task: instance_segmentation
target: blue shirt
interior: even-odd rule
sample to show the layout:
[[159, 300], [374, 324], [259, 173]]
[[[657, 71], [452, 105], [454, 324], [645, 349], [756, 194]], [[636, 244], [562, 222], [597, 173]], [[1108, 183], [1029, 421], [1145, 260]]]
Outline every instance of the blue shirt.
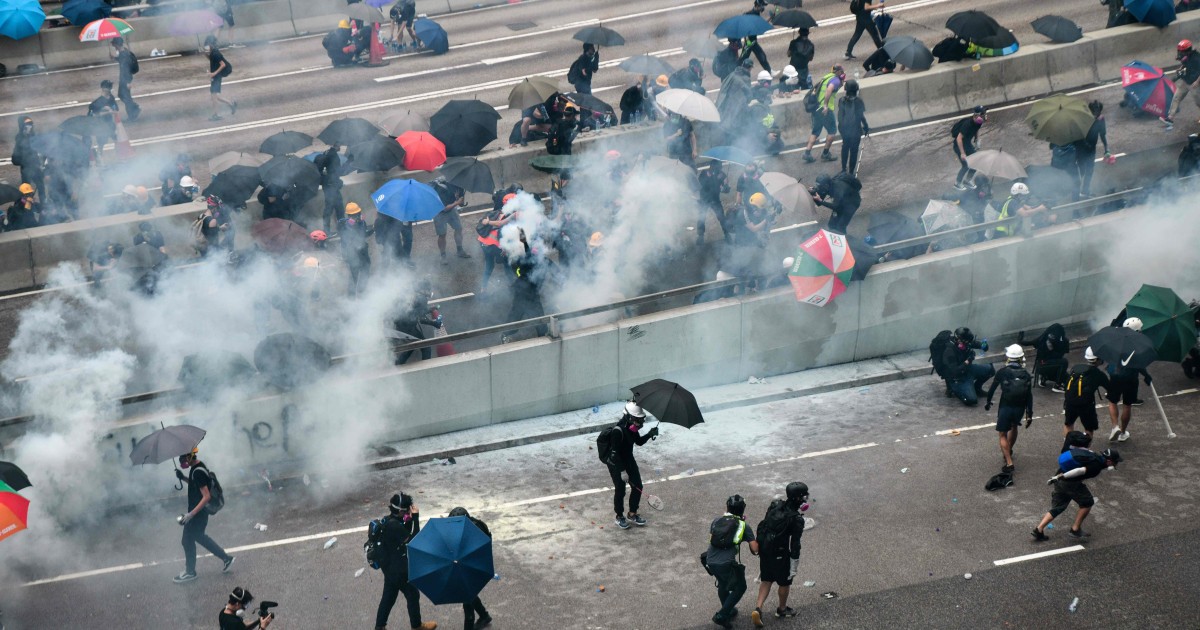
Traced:
[[1061, 454], [1058, 459], [1060, 473], [1065, 473], [1084, 466], [1087, 470], [1086, 474], [1072, 479], [1080, 481], [1098, 476], [1105, 467], [1106, 462], [1103, 456], [1085, 448], [1073, 447]]

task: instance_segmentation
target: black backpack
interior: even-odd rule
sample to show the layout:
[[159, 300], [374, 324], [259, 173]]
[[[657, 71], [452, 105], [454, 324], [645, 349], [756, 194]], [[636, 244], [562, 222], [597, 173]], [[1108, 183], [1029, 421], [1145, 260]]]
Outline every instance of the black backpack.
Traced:
[[383, 545], [382, 534], [390, 515], [370, 521], [367, 528], [367, 539], [364, 545], [365, 562], [373, 569], [379, 570], [387, 562], [389, 554], [387, 549]]
[[581, 56], [572, 63], [569, 69], [567, 77], [567, 82], [573, 84], [584, 80], [583, 72], [582, 72], [584, 60], [582, 56]]
[[738, 54], [733, 49], [726, 47], [713, 59], [712, 66], [713, 74], [723, 80], [734, 70], [738, 62]]
[[1011, 377], [1001, 383], [1002, 392], [1000, 401], [1003, 406], [1026, 406], [1032, 391], [1032, 375], [1022, 367], [1009, 366]]
[[793, 524], [793, 512], [787, 508], [786, 501], [779, 499], [775, 499], [769, 505], [766, 511], [764, 519], [760, 521], [756, 529], [756, 538], [762, 552], [775, 551], [779, 545], [787, 540], [788, 534]]
[[1065, 388], [1065, 400], [1068, 404], [1075, 403], [1086, 403], [1090, 404], [1094, 403], [1094, 392], [1088, 391], [1085, 397], [1084, 382], [1084, 375], [1091, 366], [1081, 365], [1077, 365], [1070, 370]]
[[139, 63], [137, 57], [131, 52], [129, 53], [130, 63], [130, 73], [136, 75], [140, 70]]
[[831, 73], [824, 76], [820, 81], [816, 82], [810, 90], [806, 94], [804, 98], [804, 108], [807, 113], [813, 113], [820, 109], [820, 92], [823, 87], [834, 75]]
[[215, 515], [223, 508], [225, 501], [222, 487], [215, 474], [205, 466], [199, 466], [195, 468], [203, 468], [209, 477], [209, 482], [208, 486], [210, 493], [210, 500], [205, 506], [205, 512], [209, 515]]
[[929, 347], [930, 356], [929, 360], [933, 366], [932, 371], [937, 373], [941, 378], [947, 378], [947, 372], [945, 364], [943, 362], [943, 355], [946, 348], [951, 342], [953, 335], [952, 330], [941, 330], [931, 341]]
[[596, 447], [599, 460], [606, 465], [613, 467], [623, 468], [618, 451], [618, 444], [622, 438], [620, 426], [613, 426], [606, 429], [602, 430], [596, 439]]
[[736, 547], [741, 541], [741, 537], [739, 537], [739, 532], [743, 531], [744, 525], [743, 519], [727, 514], [722, 517], [713, 524], [710, 531], [710, 543], [714, 548], [721, 549], [731, 549]]
[[1013, 483], [1013, 475], [1010, 473], [1002, 472], [991, 477], [985, 485], [985, 491], [993, 491], [1011, 486]]

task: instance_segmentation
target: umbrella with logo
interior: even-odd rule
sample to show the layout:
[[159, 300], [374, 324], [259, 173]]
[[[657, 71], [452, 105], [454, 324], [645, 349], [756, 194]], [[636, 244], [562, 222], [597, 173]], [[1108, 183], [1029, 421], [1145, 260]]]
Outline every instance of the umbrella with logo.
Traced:
[[380, 129], [373, 123], [365, 119], [356, 117], [349, 117], [332, 121], [316, 138], [329, 145], [347, 146], [365, 142], [380, 135]]
[[716, 104], [706, 96], [692, 90], [675, 88], [665, 90], [656, 96], [657, 103], [665, 109], [691, 119], [706, 122], [720, 122], [721, 118]]
[[274, 156], [280, 156], [294, 153], [312, 145], [314, 139], [307, 134], [295, 131], [283, 131], [267, 137], [260, 145], [259, 152]]
[[983, 11], [969, 10], [953, 14], [946, 22], [946, 27], [958, 37], [973, 43], [980, 47], [998, 50], [1002, 50], [1014, 46], [1017, 42], [1012, 32], [1002, 26], [994, 19]]
[[627, 58], [620, 63], [618, 67], [623, 70], [630, 73], [655, 77], [659, 75], [671, 75], [675, 70], [666, 62], [658, 57], [650, 55], [638, 55], [636, 56]]
[[20, 495], [16, 490], [4, 482], [0, 482], [0, 541], [27, 528], [29, 500]]
[[778, 13], [771, 17], [770, 23], [777, 27], [803, 29], [808, 29], [817, 28], [818, 24], [814, 18], [807, 12], [799, 9], [792, 9]]
[[1175, 21], [1176, 17], [1175, 5], [1169, 0], [1125, 0], [1124, 8], [1139, 22], [1162, 28]]
[[933, 54], [921, 41], [909, 36], [894, 35], [885, 39], [883, 47], [894, 62], [914, 70], [927, 70], [931, 68], [933, 63]]
[[1170, 110], [1173, 99], [1176, 94], [1176, 85], [1169, 77], [1165, 76], [1162, 70], [1144, 62], [1135, 60], [1121, 68], [1122, 83], [1126, 94], [1130, 96], [1141, 110], [1156, 116], [1166, 116]]
[[447, 156], [476, 156], [485, 147], [497, 138], [497, 122], [501, 116], [492, 106], [477, 100], [451, 100], [430, 118], [430, 133], [444, 144]]
[[1033, 129], [1034, 138], [1058, 145], [1067, 145], [1085, 138], [1095, 118], [1082, 100], [1061, 94], [1039, 100], [1032, 105], [1025, 119]]
[[251, 236], [255, 243], [264, 251], [271, 253], [290, 253], [307, 250], [312, 246], [308, 230], [293, 221], [280, 218], [270, 218], [259, 221], [251, 227]]
[[195, 10], [180, 13], [172, 19], [169, 30], [172, 35], [179, 36], [193, 36], [212, 32], [224, 24], [224, 19], [211, 10]]
[[794, 289], [797, 301], [823, 307], [846, 290], [853, 276], [855, 259], [843, 235], [822, 229], [801, 244], [788, 273], [789, 279]]
[[248, 200], [262, 183], [258, 167], [238, 164], [229, 167], [216, 174], [210, 183], [202, 192], [203, 196], [216, 195], [226, 202], [236, 206]]
[[439, 172], [448, 182], [469, 192], [490, 193], [495, 190], [494, 180], [489, 166], [475, 158], [467, 157], [458, 157], [450, 159], [440, 167]]
[[430, 518], [407, 546], [408, 581], [430, 599], [435, 605], [472, 602], [495, 575], [491, 538], [465, 516]]
[[0, 35], [16, 40], [22, 39], [34, 35], [38, 32], [45, 20], [45, 14], [38, 0], [0, 0]]
[[989, 177], [1012, 180], [1027, 177], [1027, 172], [1016, 157], [1001, 150], [993, 150], [989, 149], [979, 151], [967, 157], [968, 166], [972, 169]]
[[550, 97], [559, 92], [559, 88], [556, 82], [549, 78], [538, 76], [525, 78], [511, 90], [508, 99], [508, 104], [511, 109], [521, 110], [541, 104], [547, 101]]
[[1082, 38], [1082, 29], [1072, 21], [1064, 17], [1055, 15], [1047, 15], [1033, 20], [1031, 24], [1036, 32], [1045, 36], [1055, 43], [1068, 43], [1076, 41]]
[[428, 132], [420, 131], [406, 131], [397, 137], [397, 142], [405, 149], [405, 168], [409, 170], [422, 170], [431, 172], [445, 162], [447, 158], [446, 146], [441, 141]]
[[1188, 305], [1172, 289], [1144, 284], [1126, 305], [1127, 316], [1140, 318], [1144, 324], [1141, 332], [1153, 342], [1158, 360], [1180, 362], [1195, 345], [1197, 340], [1197, 333], [1194, 316]]
[[718, 38], [739, 39], [747, 37], [762, 35], [771, 29], [772, 25], [760, 16], [751, 14], [740, 14], [722, 21], [713, 32]]
[[413, 27], [414, 31], [421, 42], [425, 50], [428, 50], [437, 55], [443, 54], [449, 51], [448, 35], [444, 28], [436, 22], [427, 18], [421, 17], [416, 20]]
[[0, 461], [0, 483], [4, 483], [15, 491], [19, 491], [33, 486], [25, 472], [15, 464], [11, 462]]
[[372, 200], [380, 214], [405, 222], [430, 220], [445, 208], [434, 187], [409, 179], [395, 179], [386, 183], [372, 194]]
[[69, 0], [61, 7], [60, 14], [74, 25], [81, 25], [112, 16], [112, 6], [102, 0]]
[[[1108, 326], [1093, 334], [1087, 342], [1095, 355], [1113, 367], [1131, 370], [1145, 369], [1159, 358], [1154, 341], [1147, 335], [1129, 328]], [[1167, 430], [1169, 439], [1177, 436], [1171, 428], [1154, 385], [1150, 383], [1150, 388]]]
[[127, 36], [135, 29], [127, 22], [119, 18], [108, 17], [91, 22], [84, 26], [79, 35], [78, 39], [82, 42], [88, 41], [93, 42], [104, 41]]
[[350, 146], [346, 154], [349, 161], [349, 167], [359, 171], [369, 172], [376, 171], [381, 172], [403, 166], [405, 159], [405, 152], [402, 146], [390, 138], [378, 135], [370, 139]]
[[314, 382], [332, 366], [332, 357], [323, 346], [309, 338], [293, 333], [277, 333], [269, 336], [257, 345], [254, 352], [254, 363], [257, 369], [269, 383], [282, 390], [287, 391]]
[[677, 383], [661, 379], [655, 379], [631, 388], [634, 402], [661, 422], [678, 425], [689, 429], [705, 421], [694, 395]]
[[607, 47], [625, 45], [625, 39], [618, 33], [601, 25], [585, 27], [573, 35], [573, 39], [598, 46]]
[[397, 137], [408, 131], [428, 131], [429, 125], [428, 119], [424, 116], [411, 110], [404, 110], [389, 113], [378, 120], [378, 125], [390, 136]]

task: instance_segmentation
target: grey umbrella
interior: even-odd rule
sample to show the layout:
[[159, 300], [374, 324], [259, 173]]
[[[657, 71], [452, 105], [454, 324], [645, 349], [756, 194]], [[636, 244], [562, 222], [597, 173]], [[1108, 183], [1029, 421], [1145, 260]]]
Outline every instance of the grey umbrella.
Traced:
[[968, 167], [989, 177], [1012, 180], [1023, 178], [1028, 176], [1020, 162], [1016, 157], [1001, 150], [980, 150], [967, 158]]
[[131, 451], [130, 458], [135, 465], [158, 464], [190, 452], [206, 436], [206, 431], [197, 427], [189, 425], [179, 425], [170, 427], [164, 427], [139, 441]]
[[429, 131], [429, 122], [427, 118], [411, 110], [404, 110], [389, 113], [378, 120], [378, 124], [389, 136], [398, 136], [407, 131]]
[[674, 70], [668, 63], [657, 57], [649, 55], [639, 55], [625, 59], [619, 65], [620, 68], [630, 73], [650, 76], [655, 77], [659, 75], [670, 75]]
[[930, 50], [920, 41], [910, 36], [896, 35], [887, 38], [884, 43], [884, 48], [893, 61], [908, 68], [916, 70], [929, 70], [933, 63], [933, 56]]

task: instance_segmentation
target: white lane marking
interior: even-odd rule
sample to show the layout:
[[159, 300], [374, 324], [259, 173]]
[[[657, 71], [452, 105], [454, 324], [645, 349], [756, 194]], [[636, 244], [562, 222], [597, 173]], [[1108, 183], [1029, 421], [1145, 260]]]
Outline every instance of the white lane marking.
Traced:
[[481, 60], [479, 63], [486, 65], [493, 65], [526, 58], [544, 54], [544, 51], [539, 51], [537, 52], [533, 52], [514, 55], [503, 57]]
[[949, 435], [958, 432], [977, 430], [995, 427], [994, 423], [990, 423], [988, 424], [975, 425], [971, 426], [949, 429], [935, 432], [935, 435]]
[[323, 32], [321, 33], [316, 33], [277, 39], [268, 41], [269, 44], [273, 44], [308, 39], [319, 37], [323, 37], [327, 34]]
[[1084, 550], [1086, 548], [1081, 545], [1075, 545], [1075, 546], [1050, 550], [1041, 552], [994, 561], [994, 566], [1001, 566], [1036, 559]]
[[[95, 69], [115, 66], [118, 64], [114, 63], [97, 64], [79, 67], [46, 71], [37, 73], [30, 75], [13, 75], [1, 78], [0, 81], [25, 78], [32, 78], [47, 75]], [[167, 56], [139, 58], [139, 63], [182, 57], [180, 54], [165, 55]], [[10, 114], [0, 114], [1, 116]], [[51, 108], [54, 106], [47, 106]]]
[[428, 301], [429, 304], [439, 304], [460, 299], [463, 299], [475, 296], [474, 292], [465, 293], [451, 296]]
[[380, 83], [402, 79], [440, 73], [483, 65], [494, 65], [507, 62], [544, 54], [543, 51], [532, 52], [505, 57], [489, 59], [453, 66], [425, 70], [384, 77], [379, 77], [372, 79], [376, 82]]

